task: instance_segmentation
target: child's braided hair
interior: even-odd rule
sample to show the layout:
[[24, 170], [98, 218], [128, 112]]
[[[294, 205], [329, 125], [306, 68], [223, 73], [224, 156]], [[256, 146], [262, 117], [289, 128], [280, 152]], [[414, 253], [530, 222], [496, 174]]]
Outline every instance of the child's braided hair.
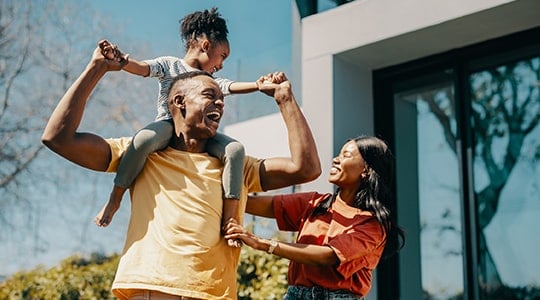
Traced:
[[180, 21], [180, 32], [182, 40], [184, 43], [187, 50], [196, 43], [199, 37], [205, 37], [211, 41], [217, 43], [228, 42], [227, 36], [228, 32], [226, 21], [221, 15], [216, 7], [214, 7], [209, 10], [197, 11], [187, 15], [182, 19]]

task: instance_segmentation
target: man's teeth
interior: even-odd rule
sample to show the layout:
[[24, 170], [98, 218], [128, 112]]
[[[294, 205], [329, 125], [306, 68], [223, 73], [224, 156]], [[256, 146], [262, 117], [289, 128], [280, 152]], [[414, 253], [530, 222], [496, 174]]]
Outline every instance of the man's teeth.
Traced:
[[211, 112], [207, 114], [207, 117], [210, 119], [215, 121], [220, 119], [221, 115], [220, 113], [216, 112]]

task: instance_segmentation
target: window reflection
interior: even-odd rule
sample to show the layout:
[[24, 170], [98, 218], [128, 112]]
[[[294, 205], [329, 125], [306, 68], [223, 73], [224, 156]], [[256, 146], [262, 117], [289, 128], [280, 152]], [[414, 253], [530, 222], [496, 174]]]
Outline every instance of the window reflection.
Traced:
[[[421, 282], [423, 299], [448, 299], [463, 293], [463, 258], [461, 234], [460, 180], [458, 159], [456, 152], [456, 136], [457, 128], [455, 114], [453, 85], [451, 81], [435, 83], [425, 80], [415, 83], [418, 87], [395, 94], [396, 148], [398, 183], [397, 192], [400, 211], [399, 220], [410, 219], [413, 213], [403, 206], [410, 207], [411, 201], [417, 201], [418, 217], [418, 226], [405, 228], [420, 228], [419, 237], [411, 241], [411, 231], [407, 236], [407, 247], [411, 247], [411, 242], [417, 242], [421, 269]], [[414, 220], [408, 220], [409, 226], [414, 226]], [[412, 164], [410, 157], [415, 157]], [[404, 81], [403, 86], [410, 85]]]
[[540, 129], [538, 125], [540, 117], [540, 58], [535, 58], [514, 62], [476, 72], [470, 76], [472, 117], [474, 140], [474, 188], [478, 215], [479, 237], [479, 284], [483, 299], [509, 299], [506, 295], [512, 295], [511, 299], [520, 299], [524, 295], [539, 295], [538, 290], [540, 283], [540, 262], [537, 258], [537, 250], [540, 246], [537, 229], [540, 224], [539, 177]]

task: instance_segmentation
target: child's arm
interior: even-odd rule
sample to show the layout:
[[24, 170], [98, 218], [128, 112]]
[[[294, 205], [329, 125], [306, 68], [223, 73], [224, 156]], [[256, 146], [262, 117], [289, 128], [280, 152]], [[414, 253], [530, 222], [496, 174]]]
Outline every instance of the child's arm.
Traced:
[[232, 94], [242, 94], [254, 92], [259, 90], [259, 87], [257, 82], [232, 82], [229, 87], [229, 92]]
[[100, 47], [101, 51], [105, 58], [119, 62], [122, 66], [123, 70], [133, 74], [145, 77], [149, 75], [150, 71], [150, 67], [147, 63], [135, 60], [129, 57], [129, 54], [125, 54], [115, 45], [111, 43], [107, 40], [102, 40], [98, 42], [98, 46]]
[[140, 61], [135, 60], [130, 57], [127, 64], [123, 67], [123, 71], [124, 70], [132, 74], [133, 74], [146, 77], [148, 76], [150, 72], [150, 68], [149, 66], [146, 62]]

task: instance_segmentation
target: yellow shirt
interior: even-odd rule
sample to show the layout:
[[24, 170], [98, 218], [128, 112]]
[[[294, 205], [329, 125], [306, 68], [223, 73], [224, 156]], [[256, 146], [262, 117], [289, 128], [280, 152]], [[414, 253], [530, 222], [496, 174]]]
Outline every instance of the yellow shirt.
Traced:
[[[112, 288], [115, 296], [122, 297], [115, 291], [121, 289], [148, 289], [176, 295], [204, 299], [237, 299], [236, 287], [237, 267], [240, 250], [227, 245], [220, 231], [221, 218], [223, 206], [221, 180], [222, 163], [217, 159], [205, 153], [191, 153], [168, 148], [149, 155], [144, 168], [130, 188], [131, 204], [131, 215], [125, 245]], [[240, 211], [244, 211], [248, 193], [261, 191], [259, 172], [260, 160], [247, 156], [244, 163], [244, 186], [240, 201]], [[114, 172], [122, 155], [130, 142], [130, 138], [108, 140], [112, 153], [111, 162], [108, 171]]]

